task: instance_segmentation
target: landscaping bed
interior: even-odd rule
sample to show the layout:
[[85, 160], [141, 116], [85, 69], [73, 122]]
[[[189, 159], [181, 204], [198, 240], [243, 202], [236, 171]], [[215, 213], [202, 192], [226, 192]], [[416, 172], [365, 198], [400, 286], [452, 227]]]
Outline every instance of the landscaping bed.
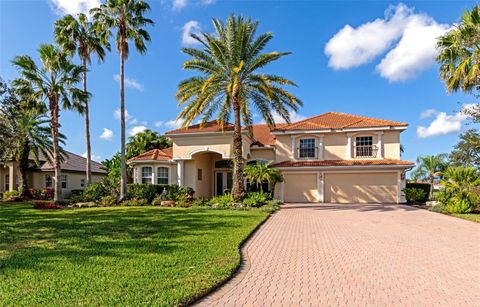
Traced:
[[240, 262], [239, 245], [268, 215], [266, 211], [258, 209], [240, 210], [215, 210], [197, 207], [188, 208], [130, 207], [87, 208], [68, 210], [34, 210], [31, 204], [23, 203], [0, 204], [0, 299], [6, 305], [177, 305], [186, 303], [230, 276]]

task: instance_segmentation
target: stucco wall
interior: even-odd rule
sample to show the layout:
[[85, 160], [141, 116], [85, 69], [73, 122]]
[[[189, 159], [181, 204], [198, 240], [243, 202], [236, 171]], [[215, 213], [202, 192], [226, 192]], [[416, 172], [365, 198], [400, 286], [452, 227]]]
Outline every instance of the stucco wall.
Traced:
[[319, 201], [319, 194], [317, 186], [317, 173], [293, 174], [284, 173], [284, 198], [285, 202], [315, 202]]
[[275, 153], [273, 148], [252, 148], [250, 154], [250, 159], [248, 160], [254, 160], [258, 159], [260, 160], [275, 161]]
[[396, 159], [400, 159], [400, 132], [398, 131], [386, 131], [382, 137], [382, 138], [384, 145], [384, 157], [387, 158]]
[[[206, 153], [202, 153], [204, 154], [199, 154], [194, 156], [195, 162], [195, 168], [194, 172], [187, 175], [195, 178], [195, 192], [196, 197], [204, 197], [211, 196], [212, 192], [213, 184], [212, 182], [213, 172], [212, 168], [213, 160], [212, 154]], [[198, 181], [198, 171], [200, 168], [202, 171], [202, 179]]]
[[[85, 173], [73, 172], [68, 172], [64, 171], [61, 175], [67, 175], [67, 189], [62, 189], [62, 193], [65, 197], [69, 196], [72, 190], [82, 190], [86, 187], [81, 187], [81, 180], [86, 178]], [[45, 175], [55, 176], [53, 172], [32, 172], [32, 179], [29, 185], [35, 189], [45, 189]], [[92, 174], [92, 182], [98, 182], [105, 176], [96, 174]]]

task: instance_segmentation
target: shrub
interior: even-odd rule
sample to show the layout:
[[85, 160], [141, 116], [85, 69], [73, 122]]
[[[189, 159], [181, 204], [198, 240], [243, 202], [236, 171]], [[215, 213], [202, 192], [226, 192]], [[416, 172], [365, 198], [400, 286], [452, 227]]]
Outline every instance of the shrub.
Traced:
[[260, 207], [266, 204], [267, 201], [271, 199], [271, 197], [269, 193], [259, 192], [249, 192], [243, 202], [244, 205], [248, 207]]
[[191, 205], [192, 200], [190, 195], [186, 194], [180, 194], [176, 202], [176, 206], [179, 207], [184, 207], [182, 208], [190, 207]]
[[36, 209], [48, 210], [51, 209], [64, 209], [64, 207], [59, 204], [58, 204], [51, 202], [37, 201], [33, 203], [33, 208]]
[[117, 198], [113, 196], [109, 195], [102, 197], [99, 202], [99, 205], [103, 207], [108, 207], [113, 206], [117, 204]]
[[145, 206], [149, 203], [147, 199], [141, 198], [137, 198], [139, 199], [128, 199], [122, 202], [122, 205], [125, 206]]
[[197, 207], [208, 207], [212, 204], [210, 204], [210, 200], [207, 198], [198, 198], [194, 200], [193, 201], [191, 205]]
[[82, 194], [83, 192], [83, 190], [81, 189], [73, 189], [75, 190], [71, 190], [71, 195], [74, 196], [78, 196]]
[[262, 205], [261, 210], [267, 212], [272, 213], [280, 209], [281, 201], [276, 199], [274, 199], [267, 201], [267, 202], [263, 207]]
[[141, 198], [145, 199], [149, 202], [152, 202], [155, 197], [163, 192], [167, 185], [140, 184], [129, 184], [127, 190], [127, 194], [129, 199], [141, 199]]
[[425, 193], [425, 195], [423, 199], [420, 199], [416, 201], [418, 202], [424, 202], [428, 201], [428, 198], [430, 194], [431, 185], [428, 183], [421, 183], [411, 182], [407, 182], [406, 185], [406, 189], [420, 189], [424, 191]]
[[402, 190], [404, 192], [405, 196], [406, 199], [408, 203], [417, 203], [426, 201], [427, 194], [425, 191], [425, 190], [418, 188], [406, 188]]
[[161, 205], [161, 202], [165, 200], [163, 196], [161, 195], [157, 195], [159, 196], [156, 196], [152, 202], [151, 201], [152, 205], [157, 206]]
[[119, 183], [118, 179], [110, 177], [104, 177], [101, 181], [93, 183], [87, 186], [81, 195], [81, 200], [86, 202], [91, 201], [99, 202], [102, 197], [107, 196], [112, 196], [118, 199], [119, 191]]
[[472, 202], [467, 198], [462, 198], [458, 196], [455, 196], [451, 198], [447, 202], [444, 207], [444, 210], [449, 213], [468, 213], [472, 211], [474, 207]]
[[10, 201], [14, 201], [19, 199], [20, 197], [20, 193], [21, 192], [13, 190], [15, 191], [7, 191], [3, 193], [3, 200]]
[[226, 208], [233, 207], [234, 205], [234, 200], [232, 194], [228, 193], [225, 194], [220, 196], [216, 196], [211, 199], [210, 201], [210, 205], [215, 208]]
[[54, 197], [54, 191], [55, 193], [54, 189], [50, 188], [46, 188], [42, 190], [41, 195], [42, 199], [53, 199]]

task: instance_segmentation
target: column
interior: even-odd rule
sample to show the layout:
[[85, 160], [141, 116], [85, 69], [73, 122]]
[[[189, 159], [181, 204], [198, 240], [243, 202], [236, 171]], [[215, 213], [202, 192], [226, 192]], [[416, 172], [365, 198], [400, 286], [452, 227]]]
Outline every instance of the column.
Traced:
[[351, 134], [347, 134], [347, 159], [352, 159], [352, 136]]
[[406, 199], [404, 193], [403, 194], [403, 190], [405, 187], [405, 176], [403, 171], [398, 171], [397, 174], [397, 203], [406, 203]]
[[15, 190], [16, 187], [15, 186], [16, 170], [14, 162], [10, 162], [9, 165], [9, 190], [10, 192]]
[[322, 172], [318, 172], [317, 175], [317, 188], [319, 198], [317, 202], [324, 203], [324, 175]]
[[157, 167], [153, 165], [151, 166], [152, 168], [152, 184], [156, 184], [157, 172]]
[[291, 136], [291, 141], [292, 141], [291, 145], [292, 151], [292, 157], [291, 155], [292, 160], [296, 160], [296, 138], [293, 136]]
[[184, 170], [184, 160], [178, 160], [177, 163], [177, 170], [178, 184], [179, 186], [183, 186], [184, 184], [184, 180], [183, 176]]
[[324, 160], [324, 136], [322, 135], [323, 136], [319, 136], [319, 152], [318, 159], [320, 160]]
[[377, 158], [379, 159], [383, 159], [383, 143], [382, 136], [384, 132], [382, 131], [383, 132], [378, 132], [377, 135], [378, 139], [377, 140]]
[[280, 197], [282, 202], [284, 202], [285, 198], [285, 183], [283, 180], [281, 183], [281, 188]]

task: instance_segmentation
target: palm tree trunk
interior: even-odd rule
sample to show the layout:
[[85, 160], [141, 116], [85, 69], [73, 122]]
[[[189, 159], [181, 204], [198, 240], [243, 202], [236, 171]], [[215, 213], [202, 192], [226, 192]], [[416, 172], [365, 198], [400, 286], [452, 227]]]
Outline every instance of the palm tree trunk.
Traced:
[[433, 190], [434, 176], [432, 175], [430, 175], [430, 187], [429, 200], [432, 200], [433, 198]]
[[20, 157], [19, 165], [21, 186], [21, 197], [27, 198], [31, 196], [29, 189], [27, 172], [28, 170], [30, 146], [28, 141], [25, 141], [23, 145], [22, 153]]
[[124, 60], [123, 51], [120, 54], [120, 90], [121, 104], [120, 108], [121, 112], [121, 180], [120, 193], [120, 197], [119, 201], [126, 199], [127, 181], [126, 169], [125, 146], [126, 141], [125, 112], [125, 108], [124, 85]]
[[234, 119], [233, 144], [234, 150], [233, 177], [232, 194], [235, 202], [240, 202], [244, 199], [245, 195], [244, 178], [244, 162], [242, 146], [241, 122], [240, 113], [240, 106], [237, 98], [233, 98]]
[[[85, 119], [86, 141], [86, 148], [87, 152], [86, 163], [86, 184], [87, 186], [92, 183], [91, 174], [91, 152], [90, 133], [89, 110], [89, 103], [87, 95], [85, 98]], [[83, 58], [84, 75], [83, 78], [83, 89], [86, 94], [87, 91], [87, 67], [86, 58]]]
[[50, 97], [51, 126], [52, 141], [53, 149], [54, 183], [55, 184], [54, 191], [54, 202], [58, 202], [63, 200], [60, 178], [61, 176], [60, 160], [59, 137], [59, 112], [58, 99], [55, 95], [55, 97]]

